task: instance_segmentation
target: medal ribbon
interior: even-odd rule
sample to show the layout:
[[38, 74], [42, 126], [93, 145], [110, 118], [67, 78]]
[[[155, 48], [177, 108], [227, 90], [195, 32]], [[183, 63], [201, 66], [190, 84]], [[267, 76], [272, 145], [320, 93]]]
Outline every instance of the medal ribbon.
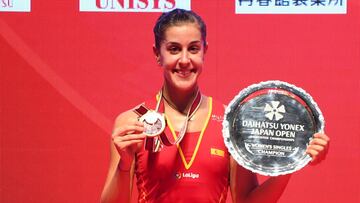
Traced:
[[[148, 151], [156, 152], [160, 151], [161, 147], [161, 143], [167, 146], [175, 145], [179, 143], [183, 138], [186, 132], [188, 124], [188, 122], [194, 115], [200, 106], [201, 105], [202, 97], [200, 91], [198, 90], [194, 99], [189, 109], [183, 124], [179, 132], [177, 138], [173, 141], [175, 142], [171, 142], [163, 131], [158, 137], [146, 137], [145, 144], [145, 149], [150, 150]], [[163, 100], [166, 100], [169, 105], [170, 105], [168, 101], [163, 97], [163, 93], [161, 89], [158, 95], [159, 95], [156, 106], [155, 111], [158, 112], [164, 112], [165, 108], [164, 105]], [[137, 114], [141, 116], [145, 114], [148, 110], [144, 105], [141, 105], [135, 109], [134, 110]]]

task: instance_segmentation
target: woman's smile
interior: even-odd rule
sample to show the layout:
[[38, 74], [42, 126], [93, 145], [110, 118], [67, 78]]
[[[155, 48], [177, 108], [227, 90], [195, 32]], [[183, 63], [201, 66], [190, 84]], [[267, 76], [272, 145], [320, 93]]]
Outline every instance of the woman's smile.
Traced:
[[196, 75], [197, 70], [196, 72], [196, 69], [174, 69], [172, 72], [176, 74], [178, 77], [183, 78], [187, 78], [193, 75], [194, 72]]

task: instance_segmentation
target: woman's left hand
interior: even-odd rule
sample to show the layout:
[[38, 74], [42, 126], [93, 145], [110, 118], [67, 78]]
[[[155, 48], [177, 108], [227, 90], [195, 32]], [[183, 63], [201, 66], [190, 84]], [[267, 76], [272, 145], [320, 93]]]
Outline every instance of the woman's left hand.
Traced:
[[324, 160], [328, 151], [330, 138], [325, 134], [321, 133], [316, 133], [308, 146], [306, 151], [312, 158], [311, 162], [314, 164], [320, 163], [323, 159]]

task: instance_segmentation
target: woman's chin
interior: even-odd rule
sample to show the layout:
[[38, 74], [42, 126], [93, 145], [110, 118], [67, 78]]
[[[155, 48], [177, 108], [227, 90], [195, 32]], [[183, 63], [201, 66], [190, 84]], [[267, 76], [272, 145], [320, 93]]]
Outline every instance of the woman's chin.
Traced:
[[171, 77], [165, 77], [165, 86], [167, 86], [175, 91], [186, 92], [193, 90], [195, 88], [197, 88], [198, 78], [199, 75], [193, 74], [189, 77], [183, 78], [179, 77], [178, 78], [176, 74], [172, 75], [169, 76]]

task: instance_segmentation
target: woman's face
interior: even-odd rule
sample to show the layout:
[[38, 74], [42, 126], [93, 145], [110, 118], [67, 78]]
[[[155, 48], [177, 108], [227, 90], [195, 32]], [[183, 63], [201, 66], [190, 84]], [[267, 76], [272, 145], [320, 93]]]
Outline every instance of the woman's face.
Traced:
[[202, 69], [204, 61], [204, 57], [207, 47], [204, 45], [199, 28], [196, 23], [188, 23], [177, 26], [172, 26], [166, 29], [163, 42], [162, 40], [159, 50], [153, 48], [159, 64], [164, 68], [164, 76], [166, 85], [179, 90], [184, 91], [190, 90], [197, 86], [197, 81]]

